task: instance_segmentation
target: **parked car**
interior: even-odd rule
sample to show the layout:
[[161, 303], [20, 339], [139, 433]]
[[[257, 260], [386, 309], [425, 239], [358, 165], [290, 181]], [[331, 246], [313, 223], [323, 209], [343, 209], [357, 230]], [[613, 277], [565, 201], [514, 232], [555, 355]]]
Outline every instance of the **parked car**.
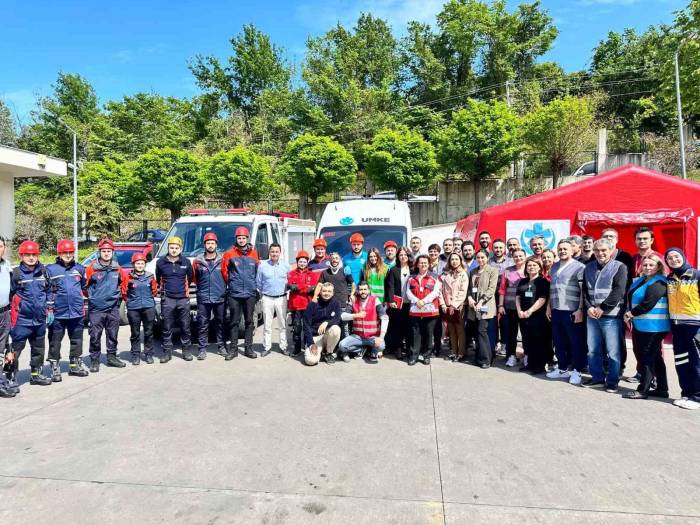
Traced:
[[[131, 260], [132, 256], [136, 253], [143, 253], [146, 257], [147, 261], [151, 260], [153, 256], [153, 244], [150, 242], [115, 242], [114, 258], [121, 268], [129, 270], [133, 267]], [[99, 256], [99, 251], [97, 249], [82, 261], [82, 265], [87, 267], [95, 261]], [[128, 321], [126, 313], [126, 306], [123, 302], [120, 307], [120, 321], [121, 325], [127, 325]]]
[[577, 168], [570, 176], [580, 176], [597, 175], [597, 164], [595, 160], [591, 160], [584, 163]]
[[127, 242], [146, 242], [159, 243], [163, 241], [166, 237], [167, 231], [162, 229], [148, 229], [133, 234], [126, 239]]

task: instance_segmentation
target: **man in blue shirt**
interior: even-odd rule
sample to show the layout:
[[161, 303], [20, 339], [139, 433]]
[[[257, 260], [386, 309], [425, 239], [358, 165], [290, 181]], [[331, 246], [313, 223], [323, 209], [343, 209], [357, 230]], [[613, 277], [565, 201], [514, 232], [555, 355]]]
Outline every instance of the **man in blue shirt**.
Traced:
[[358, 232], [351, 234], [350, 241], [352, 253], [343, 258], [344, 273], [351, 276], [356, 286], [361, 282], [362, 271], [367, 261], [367, 252], [363, 250], [364, 240], [363, 236]]
[[280, 260], [281, 252], [281, 245], [272, 242], [269, 249], [269, 259], [260, 263], [256, 277], [256, 285], [261, 297], [264, 325], [264, 350], [260, 357], [264, 357], [270, 354], [272, 345], [272, 324], [276, 314], [279, 331], [279, 345], [282, 353], [288, 356], [286, 327], [287, 307], [287, 299], [286, 294], [288, 281], [287, 277], [291, 267], [284, 261]]

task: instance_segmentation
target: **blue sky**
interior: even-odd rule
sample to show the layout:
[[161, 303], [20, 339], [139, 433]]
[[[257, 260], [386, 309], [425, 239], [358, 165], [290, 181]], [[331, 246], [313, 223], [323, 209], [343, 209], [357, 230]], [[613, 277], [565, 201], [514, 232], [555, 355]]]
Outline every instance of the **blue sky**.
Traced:
[[[140, 91], [153, 91], [166, 95], [188, 97], [198, 93], [186, 63], [198, 54], [214, 54], [224, 58], [230, 49], [228, 41], [246, 23], [251, 23], [271, 35], [274, 42], [285, 48], [288, 60], [296, 64], [302, 60], [306, 37], [322, 33], [337, 21], [350, 25], [361, 11], [370, 12], [389, 20], [396, 34], [401, 36], [408, 20], [419, 20], [432, 23], [444, 0], [302, 0], [295, 2], [280, 0], [241, 1], [221, 0], [121, 0], [113, 2], [97, 2], [85, 0], [63, 0], [59, 2], [36, 2], [29, 0], [1, 0], [0, 5], [2, 33], [0, 40], [0, 95], [22, 122], [26, 124], [37, 96], [49, 94], [58, 71], [81, 73], [93, 84], [102, 102]], [[586, 68], [592, 48], [610, 31], [633, 27], [642, 30], [650, 25], [673, 21], [673, 12], [687, 6], [687, 0], [543, 0], [542, 4], [554, 18], [560, 34], [547, 58], [555, 60], [569, 70]], [[520, 2], [508, 0], [511, 7]]]

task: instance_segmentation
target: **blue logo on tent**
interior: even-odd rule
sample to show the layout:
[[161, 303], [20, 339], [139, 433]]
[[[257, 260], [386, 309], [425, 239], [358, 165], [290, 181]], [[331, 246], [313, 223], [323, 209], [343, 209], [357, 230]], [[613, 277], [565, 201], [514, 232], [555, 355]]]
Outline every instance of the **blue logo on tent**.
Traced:
[[339, 220], [341, 225], [351, 225], [354, 221], [352, 217], [345, 217]]
[[536, 237], [541, 237], [544, 241], [545, 249], [553, 249], [556, 243], [555, 232], [550, 228], [545, 228], [542, 223], [537, 222], [529, 229], [525, 229], [522, 231], [520, 241], [522, 246], [528, 254], [532, 254], [530, 247], [530, 241]]

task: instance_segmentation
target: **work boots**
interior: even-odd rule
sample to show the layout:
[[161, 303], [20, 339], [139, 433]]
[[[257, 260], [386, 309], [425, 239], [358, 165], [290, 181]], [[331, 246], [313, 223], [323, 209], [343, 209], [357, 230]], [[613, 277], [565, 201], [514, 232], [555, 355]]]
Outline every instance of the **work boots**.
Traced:
[[203, 350], [200, 350], [197, 356], [197, 360], [198, 360], [202, 361], [206, 359], [207, 355], [207, 354], [206, 350], [202, 349]]
[[16, 371], [12, 370], [7, 370], [5, 374], [7, 380], [6, 387], [10, 390], [16, 394], [20, 393], [19, 383], [16, 380]]
[[190, 350], [188, 349], [184, 349], [183, 348], [182, 355], [183, 360], [188, 361], [188, 362], [193, 360], [193, 356]]
[[132, 366], [139, 366], [140, 364], [140, 355], [137, 354], [133, 354], [131, 358], [131, 362]]
[[100, 363], [99, 357], [97, 358], [91, 358], [90, 370], [90, 373], [99, 373]]
[[107, 358], [106, 366], [111, 367], [113, 367], [122, 368], [126, 366], [126, 363], [125, 363], [118, 358], [116, 354], [109, 354], [108, 353]]
[[78, 357], [79, 358], [71, 358], [69, 364], [69, 371], [67, 375], [77, 377], [85, 377], [89, 375], [88, 371], [83, 364], [82, 359]]
[[11, 389], [8, 384], [4, 383], [0, 385], [0, 398], [12, 398], [16, 396], [16, 394], [12, 388]]
[[52, 379], [43, 375], [41, 368], [31, 368], [30, 383], [32, 385], [47, 386], [52, 384]]
[[160, 363], [162, 364], [167, 363], [172, 359], [172, 355], [171, 352], [165, 350], [161, 358], [160, 359]]
[[148, 364], [153, 364], [154, 362], [153, 356], [150, 354], [146, 354], [144, 358], [145, 363]]
[[60, 363], [57, 361], [51, 360], [48, 362], [50, 362], [52, 373], [51, 381], [55, 383], [61, 382], [62, 380], [61, 372], [60, 367]]

